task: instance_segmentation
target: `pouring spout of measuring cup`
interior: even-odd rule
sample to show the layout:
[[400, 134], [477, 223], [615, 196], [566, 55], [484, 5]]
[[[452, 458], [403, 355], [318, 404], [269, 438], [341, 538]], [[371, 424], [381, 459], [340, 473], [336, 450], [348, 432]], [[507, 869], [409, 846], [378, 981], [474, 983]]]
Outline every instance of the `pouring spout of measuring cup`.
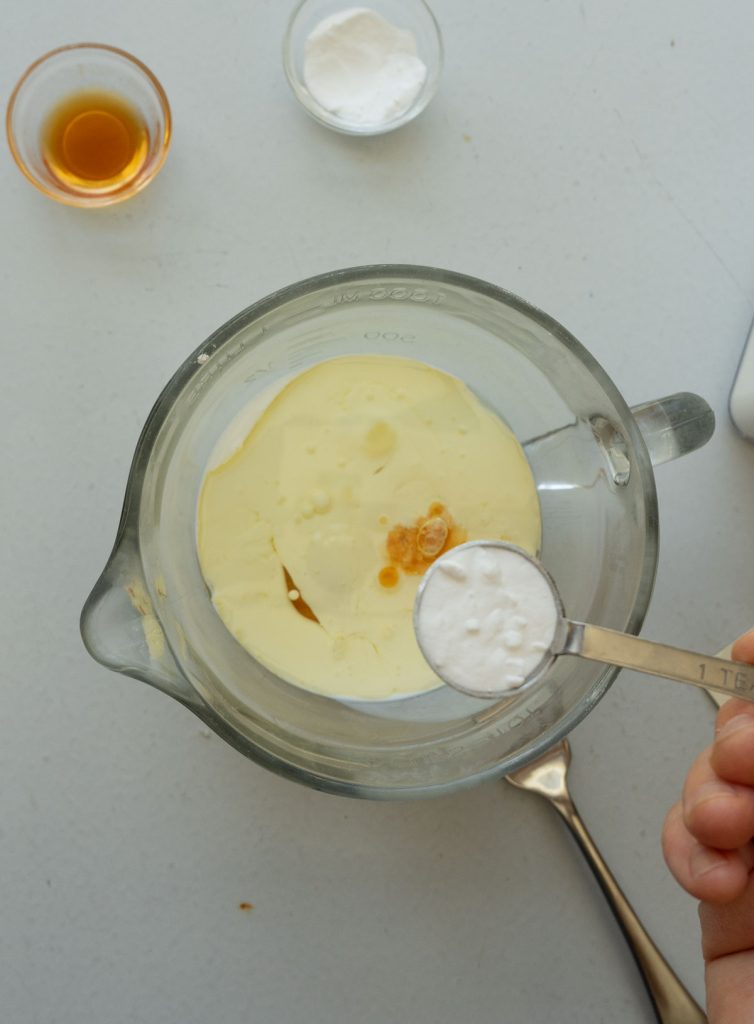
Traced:
[[83, 642], [93, 658], [108, 668], [147, 683], [163, 691], [199, 714], [203, 711], [202, 702], [179, 668], [168, 644], [160, 617], [160, 605], [162, 585], [158, 580], [152, 592], [143, 575], [134, 538], [124, 530], [119, 536], [108, 563], [88, 598], [81, 614], [80, 626]]
[[414, 625], [418, 644], [430, 666], [445, 683], [468, 695], [490, 699], [508, 696], [541, 680], [558, 656], [575, 656], [690, 684], [754, 701], [754, 667], [668, 646], [595, 625], [568, 620], [556, 584], [536, 558], [514, 545], [496, 541], [473, 541], [450, 550], [429, 568], [419, 587], [414, 608]]

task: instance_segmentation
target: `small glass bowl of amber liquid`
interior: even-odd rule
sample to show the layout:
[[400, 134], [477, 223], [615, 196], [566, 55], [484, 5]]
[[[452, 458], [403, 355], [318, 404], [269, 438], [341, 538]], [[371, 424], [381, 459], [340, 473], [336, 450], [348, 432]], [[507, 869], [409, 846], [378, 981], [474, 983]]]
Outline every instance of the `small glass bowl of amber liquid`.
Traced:
[[85, 43], [56, 48], [33, 63], [20, 79], [9, 100], [5, 125], [11, 151], [21, 171], [40, 191], [59, 202], [80, 207], [103, 206], [126, 200], [145, 187], [157, 174], [166, 158], [171, 136], [171, 113], [165, 92], [153, 73], [140, 61], [124, 51], [105, 45]]

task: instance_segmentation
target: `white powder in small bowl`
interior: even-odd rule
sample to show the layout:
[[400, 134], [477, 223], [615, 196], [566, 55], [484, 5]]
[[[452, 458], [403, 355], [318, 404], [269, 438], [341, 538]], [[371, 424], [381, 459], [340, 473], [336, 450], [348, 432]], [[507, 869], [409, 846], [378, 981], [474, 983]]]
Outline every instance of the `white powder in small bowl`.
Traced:
[[514, 691], [549, 660], [562, 610], [545, 573], [519, 549], [501, 544], [473, 542], [450, 550], [428, 571], [417, 598], [414, 621], [418, 642], [431, 667], [449, 684], [464, 692], [478, 696], [495, 697]]
[[416, 38], [411, 31], [396, 27], [370, 8], [354, 7], [342, 10], [320, 21], [306, 39], [303, 71], [305, 84], [313, 99], [323, 108], [344, 122], [361, 127], [384, 125], [396, 119], [411, 108], [427, 77], [427, 67], [417, 54]]

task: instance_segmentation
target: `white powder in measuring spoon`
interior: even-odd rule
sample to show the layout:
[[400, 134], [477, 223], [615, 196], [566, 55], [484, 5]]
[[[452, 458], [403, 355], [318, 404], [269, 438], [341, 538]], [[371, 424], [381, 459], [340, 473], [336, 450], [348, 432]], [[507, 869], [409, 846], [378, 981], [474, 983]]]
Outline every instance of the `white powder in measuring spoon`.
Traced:
[[354, 7], [345, 9], [322, 20], [307, 37], [304, 58], [304, 80], [311, 95], [321, 106], [344, 121], [357, 126], [375, 126], [394, 120], [409, 109], [426, 80], [427, 67], [417, 54], [416, 40], [412, 32], [396, 27], [370, 8]]
[[490, 698], [518, 689], [549, 655], [562, 614], [546, 575], [524, 554], [511, 546], [472, 543], [448, 551], [428, 572], [417, 599], [414, 622], [419, 644], [430, 665], [445, 681], [463, 691]]

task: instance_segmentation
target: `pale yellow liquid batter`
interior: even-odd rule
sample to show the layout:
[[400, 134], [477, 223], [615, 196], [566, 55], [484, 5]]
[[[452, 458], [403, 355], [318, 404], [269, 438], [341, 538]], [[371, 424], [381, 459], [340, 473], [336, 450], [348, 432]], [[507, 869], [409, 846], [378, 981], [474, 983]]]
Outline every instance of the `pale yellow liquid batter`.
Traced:
[[200, 564], [216, 610], [230, 632], [252, 656], [288, 681], [323, 695], [373, 700], [426, 691], [440, 684], [418, 650], [412, 624], [413, 601], [422, 573], [435, 557], [456, 543], [480, 538], [509, 540], [534, 554], [539, 548], [541, 524], [535, 484], [522, 448], [510, 430], [460, 380], [420, 362], [389, 356], [349, 356], [318, 364], [288, 382], [263, 411], [238, 448], [206, 473], [199, 500], [197, 539]]

